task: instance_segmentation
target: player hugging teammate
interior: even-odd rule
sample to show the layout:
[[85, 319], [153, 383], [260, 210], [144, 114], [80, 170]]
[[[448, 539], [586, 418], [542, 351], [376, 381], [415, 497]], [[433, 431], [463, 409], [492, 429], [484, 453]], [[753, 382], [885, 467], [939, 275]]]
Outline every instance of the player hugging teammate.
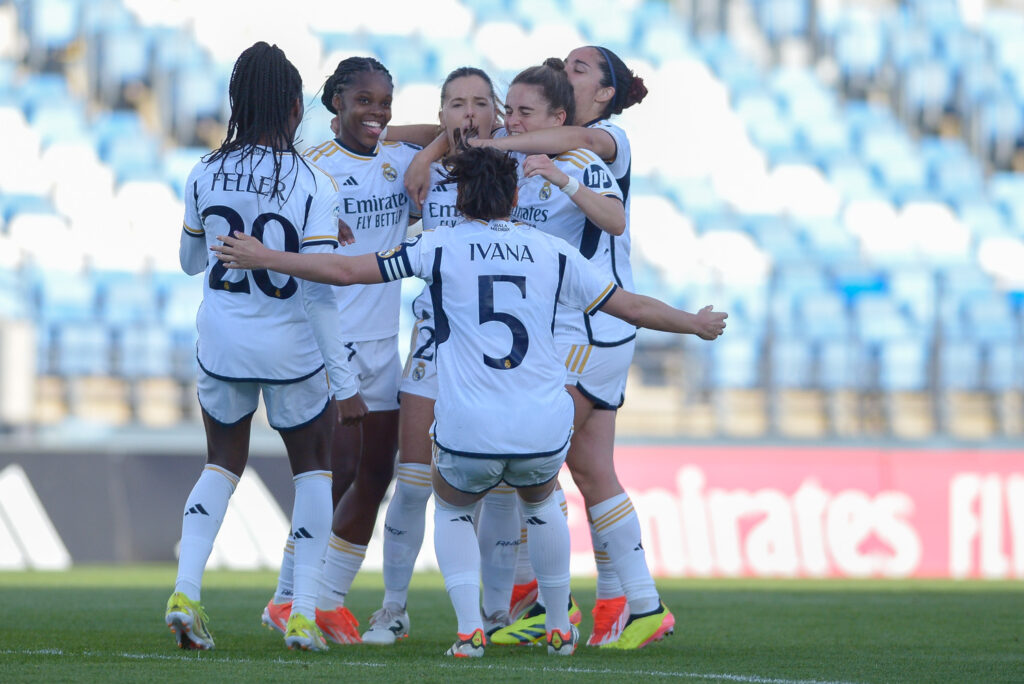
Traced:
[[[333, 393], [342, 417], [333, 437], [334, 525], [318, 519], [315, 546], [300, 532], [299, 474], [293, 523], [276, 594], [264, 612], [264, 622], [283, 631], [289, 648], [326, 649], [326, 642], [389, 644], [409, 634], [408, 584], [423, 535], [426, 500], [435, 494], [435, 548], [458, 621], [456, 640], [446, 654], [458, 657], [482, 656], [486, 643], [547, 643], [549, 654], [570, 655], [577, 647], [579, 611], [569, 593], [569, 538], [557, 473], [566, 461], [587, 503], [600, 575], [592, 645], [636, 650], [671, 633], [675, 620], [659, 598], [643, 556], [638, 520], [613, 471], [614, 413], [621, 403], [637, 325], [713, 340], [723, 332], [725, 315], [706, 307], [693, 315], [630, 291], [628, 201], [630, 156], [628, 138], [606, 118], [641, 99], [646, 91], [616, 55], [602, 48], [586, 47], [521, 73], [509, 89], [503, 129], [498, 99], [486, 73], [470, 67], [454, 71], [441, 91], [441, 134], [413, 159], [413, 149], [381, 141], [390, 116], [391, 77], [374, 59], [344, 60], [325, 88], [324, 101], [338, 116], [339, 137], [308, 150], [306, 160], [325, 169], [336, 183], [335, 212], [344, 221], [330, 233], [342, 241], [336, 254], [307, 254], [244, 223], [186, 224], [182, 248], [197, 230], [217, 255], [202, 264], [231, 281], [278, 278], [325, 297], [322, 283], [334, 284], [332, 334], [315, 336], [334, 379], [347, 380]], [[398, 483], [385, 520], [385, 597], [361, 638], [343, 600], [365, 554], [378, 505], [393, 471], [396, 440], [399, 446]], [[168, 606], [167, 621], [183, 646], [212, 648], [197, 587], [219, 523], [205, 526], [202, 547], [193, 553]], [[414, 308], [417, 320], [397, 407], [397, 279], [416, 276], [427, 283]], [[402, 242], [408, 214], [394, 214], [401, 197], [423, 206], [424, 232]], [[307, 558], [313, 545], [325, 555], [322, 587], [317, 597]], [[436, 126], [389, 130], [387, 136], [428, 143]], [[321, 479], [335, 411], [319, 435]], [[221, 487], [221, 518], [240, 468], [222, 473], [232, 487]], [[387, 192], [403, 173], [411, 197]], [[316, 333], [320, 315], [307, 306], [307, 319]], [[190, 516], [183, 518], [182, 566]], [[499, 426], [485, 418], [498, 412], [505, 417]], [[211, 438], [210, 466], [220, 463]], [[247, 438], [234, 457], [243, 465]], [[383, 220], [400, 235], [378, 231]], [[239, 383], [246, 379], [226, 375], [220, 382]], [[197, 196], [197, 214], [210, 216]]]

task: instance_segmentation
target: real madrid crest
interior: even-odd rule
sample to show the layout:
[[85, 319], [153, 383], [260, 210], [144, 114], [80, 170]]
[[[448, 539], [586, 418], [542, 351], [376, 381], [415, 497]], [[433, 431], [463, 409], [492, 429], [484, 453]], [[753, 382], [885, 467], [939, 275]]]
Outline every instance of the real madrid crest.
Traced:
[[420, 361], [413, 370], [411, 374], [413, 380], [418, 381], [422, 379], [425, 374], [425, 363], [422, 361]]
[[551, 186], [550, 182], [546, 181], [540, 190], [539, 195], [540, 200], [547, 200], [551, 195]]
[[397, 170], [388, 163], [384, 163], [382, 166], [382, 174], [386, 180], [394, 182], [397, 178], [398, 174]]

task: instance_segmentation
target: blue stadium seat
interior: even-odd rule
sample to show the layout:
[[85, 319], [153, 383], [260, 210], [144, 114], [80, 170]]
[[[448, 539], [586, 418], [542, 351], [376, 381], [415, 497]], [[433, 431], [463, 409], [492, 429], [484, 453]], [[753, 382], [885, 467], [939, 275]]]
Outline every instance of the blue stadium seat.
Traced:
[[866, 293], [857, 297], [853, 304], [853, 318], [854, 334], [865, 343], [870, 344], [883, 343], [908, 338], [913, 330], [910, 321], [888, 294], [880, 293]]
[[25, 34], [28, 39], [30, 52], [45, 52], [67, 48], [78, 35], [80, 28], [80, 0], [32, 0], [20, 3], [23, 7], [22, 17]]
[[1009, 168], [1017, 149], [1018, 141], [1024, 132], [1024, 116], [1021, 112], [1020, 105], [1011, 95], [1001, 94], [984, 98], [978, 104], [972, 125], [972, 139], [985, 157], [991, 160], [1000, 168]]
[[809, 292], [799, 295], [796, 300], [796, 329], [790, 334], [817, 342], [848, 339], [851, 335], [851, 325], [845, 304], [840, 296], [834, 292]]
[[938, 390], [953, 391], [972, 391], [980, 388], [983, 383], [983, 364], [982, 345], [970, 340], [944, 340], [938, 349], [938, 356], [936, 386]]
[[171, 376], [174, 370], [174, 340], [172, 334], [164, 328], [151, 325], [133, 325], [120, 330], [118, 337], [117, 354], [118, 361], [116, 372], [128, 378], [163, 377]]
[[984, 381], [985, 388], [992, 392], [1019, 391], [1024, 384], [1024, 358], [1022, 358], [1021, 345], [1017, 342], [1001, 341], [987, 345]]
[[930, 340], [920, 336], [910, 336], [903, 339], [888, 339], [880, 342], [878, 361], [878, 383], [880, 390], [888, 392], [920, 392], [926, 390], [929, 385]]
[[112, 328], [135, 324], [156, 322], [160, 316], [157, 292], [149, 279], [130, 273], [106, 273], [97, 275], [99, 304], [98, 313], [100, 320]]
[[920, 60], [927, 59], [933, 55], [934, 47], [931, 32], [925, 27], [905, 17], [893, 22], [888, 31], [889, 55], [889, 62], [899, 71], [904, 71], [907, 67]]
[[947, 107], [952, 104], [954, 89], [953, 79], [945, 63], [934, 59], [922, 59], [909, 62], [903, 72], [900, 93], [900, 100], [905, 119], [912, 123], [919, 123], [929, 130], [937, 130]]
[[111, 107], [120, 107], [127, 103], [124, 97], [123, 89], [130, 84], [142, 84], [148, 76], [150, 52], [149, 35], [137, 26], [103, 29], [94, 37], [93, 42], [96, 47], [96, 90], [100, 100]]
[[54, 371], [59, 375], [68, 376], [97, 375], [108, 375], [112, 372], [111, 338], [107, 328], [91, 324], [67, 322], [56, 327], [55, 338], [56, 363]]
[[56, 323], [88, 323], [96, 320], [96, 310], [97, 302], [95, 281], [86, 274], [45, 271], [37, 276], [37, 286], [40, 321], [45, 324]]
[[753, 338], [723, 338], [711, 347], [711, 382], [713, 387], [720, 389], [749, 389], [760, 385], [761, 340]]
[[769, 40], [776, 41], [787, 38], [805, 35], [809, 29], [810, 0], [755, 0], [754, 4], [756, 16], [761, 29]]
[[993, 291], [988, 293], [965, 296], [960, 302], [961, 315], [966, 335], [973, 339], [985, 342], [1000, 342], [1017, 340], [1019, 336], [1019, 326], [1008, 297], [1002, 293]]
[[887, 48], [885, 35], [880, 25], [870, 21], [852, 21], [840, 25], [836, 33], [834, 54], [845, 87], [863, 88], [865, 83], [872, 81], [877, 75], [883, 65]]
[[893, 269], [887, 276], [890, 295], [897, 305], [908, 312], [919, 329], [930, 330], [936, 318], [938, 295], [936, 276], [932, 270], [926, 267], [905, 267]]
[[812, 343], [804, 340], [792, 338], [783, 338], [774, 340], [770, 347], [770, 384], [777, 389], [795, 389], [812, 387], [814, 383], [814, 351]]
[[52, 204], [48, 198], [40, 195], [6, 194], [0, 194], [0, 218], [3, 224], [9, 223], [13, 217], [20, 213], [40, 213], [51, 214], [56, 213]]
[[88, 130], [83, 103], [71, 98], [35, 102], [28, 113], [27, 117], [34, 130], [39, 134], [41, 143], [45, 146], [57, 141], [78, 141], [88, 136]]
[[816, 384], [819, 388], [830, 391], [863, 389], [867, 384], [865, 359], [859, 344], [851, 340], [829, 339], [819, 344]]

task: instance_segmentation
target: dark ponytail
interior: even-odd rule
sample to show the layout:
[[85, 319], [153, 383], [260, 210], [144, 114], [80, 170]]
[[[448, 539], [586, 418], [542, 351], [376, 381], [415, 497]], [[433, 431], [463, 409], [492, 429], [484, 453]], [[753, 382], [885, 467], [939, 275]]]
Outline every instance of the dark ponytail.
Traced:
[[[294, 102], [302, 96], [302, 82], [298, 71], [279, 47], [260, 41], [243, 51], [235, 63], [229, 80], [229, 96], [231, 111], [225, 138], [220, 147], [203, 158], [208, 164], [220, 159], [222, 169], [225, 158], [235, 151], [241, 151], [240, 164], [257, 154], [261, 157], [267, 152], [259, 147], [261, 139], [276, 151], [290, 152], [300, 159], [294, 145], [294, 132], [289, 121]], [[280, 191], [281, 154], [273, 154], [274, 182], [270, 197], [274, 198]]]
[[355, 74], [375, 71], [383, 73], [393, 85], [392, 77], [384, 65], [372, 57], [351, 57], [340, 61], [335, 71], [325, 82], [321, 96], [321, 101], [332, 114], [338, 113], [333, 104], [334, 95], [341, 93], [344, 87], [348, 85]]
[[519, 73], [513, 80], [511, 85], [521, 84], [538, 86], [541, 90], [544, 98], [548, 103], [548, 110], [551, 114], [559, 109], [564, 109], [566, 113], [565, 125], [573, 125], [575, 117], [575, 100], [572, 86], [569, 81], [564, 62], [558, 58], [547, 58], [542, 65], [528, 68]]
[[489, 147], [467, 147], [461, 143], [457, 152], [446, 160], [446, 182], [456, 182], [458, 187], [456, 205], [456, 210], [466, 218], [488, 220], [508, 217], [513, 209], [518, 179], [517, 162], [508, 153]]
[[614, 88], [615, 93], [602, 114], [602, 118], [607, 118], [612, 115], [621, 114], [623, 110], [641, 102], [649, 91], [644, 84], [643, 79], [635, 75], [614, 52], [599, 46], [590, 46], [599, 53], [602, 59], [597, 61], [602, 73], [601, 86]]

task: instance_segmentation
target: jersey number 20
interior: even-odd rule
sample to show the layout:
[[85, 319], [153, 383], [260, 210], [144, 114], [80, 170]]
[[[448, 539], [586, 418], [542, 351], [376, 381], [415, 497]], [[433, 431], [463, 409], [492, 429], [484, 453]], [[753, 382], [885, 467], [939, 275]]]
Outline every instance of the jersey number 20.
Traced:
[[[283, 229], [285, 251], [298, 253], [299, 249], [299, 239], [298, 232], [288, 219], [276, 213], [269, 212], [260, 215], [254, 220], [250, 234], [263, 242], [265, 225], [272, 221], [277, 222]], [[289, 276], [286, 282], [280, 286], [274, 285], [266, 269], [258, 269], [251, 272], [257, 286], [266, 296], [278, 299], [286, 299], [294, 295], [298, 286], [294, 277]], [[251, 293], [248, 276], [244, 275], [240, 282], [232, 282], [223, 280], [227, 270], [223, 263], [218, 260], [211, 269], [208, 281], [211, 289], [235, 293]], [[204, 210], [201, 217], [205, 220], [210, 215], [222, 217], [228, 224], [229, 235], [235, 232], [245, 232], [244, 221], [237, 211], [225, 205], [213, 205]]]

